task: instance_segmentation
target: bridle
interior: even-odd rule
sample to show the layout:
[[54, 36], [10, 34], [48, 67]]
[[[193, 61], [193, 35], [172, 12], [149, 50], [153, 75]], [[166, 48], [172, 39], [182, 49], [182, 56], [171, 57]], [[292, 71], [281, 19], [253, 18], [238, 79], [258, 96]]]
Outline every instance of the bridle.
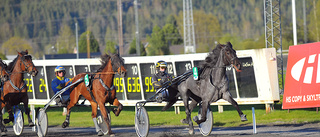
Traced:
[[21, 68], [21, 61], [25, 67], [25, 71], [21, 72], [23, 73], [27, 72], [27, 73], [29, 72], [27, 70], [31, 67], [33, 68], [30, 70], [33, 70], [35, 66], [34, 67], [33, 62], [31, 66], [30, 64], [29, 62], [29, 65], [26, 65], [25, 60], [26, 57], [30, 57], [31, 60], [31, 56], [29, 55], [23, 55], [25, 56], [21, 56], [20, 59], [21, 59], [20, 66]]
[[[123, 61], [117, 61], [115, 65], [114, 58], [113, 56], [117, 56], [115, 55], [114, 55], [110, 57], [112, 68], [115, 73], [119, 73], [117, 74], [120, 75], [122, 74], [122, 71], [121, 66], [123, 66]], [[120, 56], [119, 58], [121, 59]]]
[[[227, 61], [230, 65], [234, 65], [234, 60], [237, 59], [237, 56], [232, 57], [230, 60], [229, 58], [225, 60], [227, 60]], [[222, 50], [225, 55], [226, 56], [230, 56], [226, 54], [227, 46], [224, 46], [222, 49]], [[236, 54], [235, 51], [231, 50], [228, 50], [233, 53], [231, 54]]]
[[[4, 76], [8, 76], [8, 73], [6, 69], [4, 64], [2, 62], [1, 65], [1, 73], [0, 78], [2, 82], [3, 80], [3, 82], [7, 80], [3, 79], [6, 77]], [[5, 73], [3, 71], [4, 69]]]

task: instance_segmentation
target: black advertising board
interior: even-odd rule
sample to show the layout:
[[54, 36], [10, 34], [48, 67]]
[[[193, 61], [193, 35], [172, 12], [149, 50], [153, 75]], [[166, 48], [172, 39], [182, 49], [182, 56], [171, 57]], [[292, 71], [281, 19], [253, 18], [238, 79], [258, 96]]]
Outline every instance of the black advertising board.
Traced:
[[178, 61], [180, 62], [175, 62], [176, 72], [177, 76], [181, 75], [182, 74], [191, 69], [192, 69], [192, 66], [191, 61]]
[[46, 85], [44, 69], [42, 66], [36, 66], [37, 71], [38, 69], [38, 74], [34, 77], [33, 78], [34, 89], [35, 95], [35, 99], [47, 99], [47, 85]]
[[240, 61], [242, 64], [241, 72], [236, 72], [237, 80], [239, 91], [240, 98], [254, 98], [258, 97], [258, 93], [256, 85], [255, 75], [254, 73], [253, 62], [251, 57], [248, 57], [244, 58], [240, 58]]
[[24, 81], [26, 85], [27, 89], [28, 98], [31, 99], [33, 99], [33, 92], [32, 87], [33, 87], [31, 75], [27, 73], [22, 74], [24, 75]]
[[88, 65], [75, 65], [75, 69], [76, 75], [82, 73], [89, 72], [89, 68]]
[[141, 90], [139, 78], [139, 72], [137, 64], [125, 64], [125, 68], [127, 71], [126, 77], [124, 79], [126, 91], [128, 101], [129, 100], [140, 100], [142, 99], [141, 94]]
[[147, 99], [149, 98], [155, 94], [155, 90], [152, 84], [152, 76], [154, 75], [156, 71], [155, 64], [153, 63], [141, 63], [140, 66], [140, 71], [142, 80], [142, 84], [144, 91], [144, 98]]
[[236, 88], [235, 83], [233, 70], [234, 68], [230, 66], [229, 66], [227, 67], [226, 68], [226, 74], [228, 79], [229, 91], [231, 95], [233, 98], [237, 98]]

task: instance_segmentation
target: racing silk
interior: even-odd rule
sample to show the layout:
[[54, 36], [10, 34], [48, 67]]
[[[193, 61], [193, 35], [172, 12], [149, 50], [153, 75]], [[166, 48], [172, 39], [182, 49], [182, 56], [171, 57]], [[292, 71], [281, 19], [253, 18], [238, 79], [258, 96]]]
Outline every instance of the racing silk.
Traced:
[[157, 90], [163, 86], [162, 84], [166, 82], [166, 81], [170, 81], [172, 80], [174, 76], [165, 72], [159, 72], [155, 74], [152, 76], [152, 84], [155, 89], [156, 90]]
[[[65, 84], [66, 82], [70, 81], [70, 78], [58, 77], [58, 76], [52, 81], [51, 85], [52, 89], [53, 90], [55, 94], [62, 89], [67, 86], [71, 84], [73, 82], [69, 82], [66, 86]], [[62, 95], [70, 95], [70, 89], [69, 89], [65, 91]], [[60, 86], [62, 85], [65, 85], [64, 87]]]

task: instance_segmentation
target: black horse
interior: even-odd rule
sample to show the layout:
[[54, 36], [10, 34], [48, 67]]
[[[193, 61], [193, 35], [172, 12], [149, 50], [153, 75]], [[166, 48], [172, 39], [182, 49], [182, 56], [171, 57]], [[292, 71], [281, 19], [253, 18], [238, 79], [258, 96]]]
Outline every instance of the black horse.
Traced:
[[[200, 119], [196, 116], [193, 120], [198, 124], [206, 121], [206, 115], [208, 106], [210, 106], [210, 103], [218, 101], [219, 99], [223, 99], [227, 101], [233, 105], [237, 110], [242, 121], [247, 121], [246, 117], [240, 109], [237, 103], [232, 97], [228, 89], [228, 79], [226, 75], [226, 67], [231, 65], [239, 72], [241, 68], [241, 65], [235, 51], [232, 46], [232, 45], [229, 41], [226, 45], [218, 44], [215, 49], [213, 49], [201, 64], [199, 68], [199, 79], [195, 81], [193, 77], [188, 78], [177, 86], [179, 93], [173, 95], [180, 95], [183, 100], [186, 114], [186, 118], [181, 121], [189, 124], [189, 133], [194, 134], [193, 124], [191, 120], [191, 113], [194, 107], [196, 107], [198, 103], [202, 102], [202, 110]], [[178, 97], [171, 97], [168, 103], [163, 109], [164, 110], [170, 107], [177, 101]], [[189, 106], [188, 102], [190, 96], [192, 100]]]

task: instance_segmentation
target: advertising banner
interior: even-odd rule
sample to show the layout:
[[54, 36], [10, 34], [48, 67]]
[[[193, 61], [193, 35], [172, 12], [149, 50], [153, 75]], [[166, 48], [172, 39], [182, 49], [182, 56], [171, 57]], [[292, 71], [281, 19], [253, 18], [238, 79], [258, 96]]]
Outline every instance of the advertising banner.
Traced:
[[318, 43], [313, 43], [293, 46], [289, 46], [289, 50], [287, 68], [285, 83], [284, 93], [283, 100], [283, 109], [305, 108], [316, 107], [320, 107], [320, 42], [316, 42]]

